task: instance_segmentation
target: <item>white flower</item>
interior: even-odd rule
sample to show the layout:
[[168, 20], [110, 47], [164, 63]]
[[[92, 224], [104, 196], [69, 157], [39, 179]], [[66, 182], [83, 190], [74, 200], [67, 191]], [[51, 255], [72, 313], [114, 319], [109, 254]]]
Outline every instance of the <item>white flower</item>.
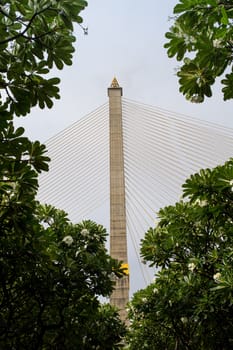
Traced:
[[181, 317], [181, 322], [185, 324], [189, 321], [188, 320], [187, 317]]
[[233, 191], [233, 180], [231, 180], [230, 179], [229, 184], [231, 187], [231, 191]]
[[213, 280], [214, 278], [215, 282], [220, 282], [221, 277], [221, 273], [217, 272], [219, 273], [217, 273], [213, 275]]
[[84, 228], [83, 230], [82, 228], [81, 235], [83, 235], [85, 237], [89, 235], [90, 231], [89, 233], [89, 230]]
[[197, 266], [193, 263], [189, 263], [188, 266], [188, 268], [192, 273], [196, 267]]
[[197, 204], [202, 207], [206, 206], [207, 204], [208, 206], [208, 201], [207, 200], [203, 200], [197, 199], [195, 202], [195, 204]]
[[94, 234], [93, 237], [96, 241], [99, 241], [100, 240], [100, 236], [98, 234]]
[[213, 42], [213, 46], [216, 48], [221, 48], [222, 46], [222, 40], [220, 39], [214, 39]]
[[231, 188], [231, 191], [233, 191], [233, 179], [231, 180], [221, 179], [222, 181], [227, 183]]
[[69, 246], [73, 243], [73, 239], [72, 236], [68, 235], [69, 236], [65, 236], [62, 241], [63, 242]]

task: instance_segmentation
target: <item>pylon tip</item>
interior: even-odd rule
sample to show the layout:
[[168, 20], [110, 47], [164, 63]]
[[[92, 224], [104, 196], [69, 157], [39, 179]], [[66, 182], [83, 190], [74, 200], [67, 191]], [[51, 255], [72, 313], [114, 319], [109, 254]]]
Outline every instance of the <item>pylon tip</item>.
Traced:
[[111, 88], [119, 88], [120, 87], [118, 82], [116, 78], [117, 77], [114, 77], [111, 84]]

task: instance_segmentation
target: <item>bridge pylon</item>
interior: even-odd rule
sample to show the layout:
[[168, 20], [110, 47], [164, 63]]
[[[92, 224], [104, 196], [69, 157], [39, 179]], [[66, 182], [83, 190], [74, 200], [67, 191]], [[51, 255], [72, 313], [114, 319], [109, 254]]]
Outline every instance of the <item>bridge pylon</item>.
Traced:
[[[123, 139], [122, 116], [122, 89], [115, 78], [114, 78], [111, 85], [108, 89], [109, 103], [109, 132], [110, 154], [110, 255], [114, 258], [122, 261], [128, 271], [127, 239], [126, 228], [126, 215], [125, 192], [124, 160], [123, 149]], [[123, 321], [127, 320], [126, 304], [129, 300], [129, 274], [120, 279], [116, 279], [116, 282], [114, 290], [110, 298], [110, 303], [119, 309], [120, 316]]]

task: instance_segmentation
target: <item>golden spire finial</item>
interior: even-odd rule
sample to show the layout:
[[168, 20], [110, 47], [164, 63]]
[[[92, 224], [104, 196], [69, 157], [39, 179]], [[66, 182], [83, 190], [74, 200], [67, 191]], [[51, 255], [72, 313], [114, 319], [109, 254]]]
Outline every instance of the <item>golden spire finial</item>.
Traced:
[[118, 82], [116, 78], [117, 77], [114, 77], [111, 84], [111, 88], [119, 88], [120, 87]]

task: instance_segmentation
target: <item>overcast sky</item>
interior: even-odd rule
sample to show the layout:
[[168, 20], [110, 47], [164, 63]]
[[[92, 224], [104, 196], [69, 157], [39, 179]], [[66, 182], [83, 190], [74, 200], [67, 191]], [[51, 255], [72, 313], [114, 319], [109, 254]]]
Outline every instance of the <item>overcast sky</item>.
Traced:
[[25, 126], [28, 137], [44, 141], [107, 101], [107, 89], [115, 75], [123, 89], [124, 96], [131, 99], [181, 113], [233, 127], [232, 102], [223, 102], [219, 84], [215, 87], [213, 97], [200, 105], [190, 103], [179, 93], [177, 79], [175, 75], [175, 70], [178, 64], [174, 59], [169, 59], [163, 46], [166, 40], [164, 35], [173, 22], [168, 18], [172, 16], [172, 10], [177, 1], [173, 0], [156, 1], [152, 0], [120, 0], [116, 1], [110, 0], [89, 0], [89, 5], [82, 13], [84, 21], [83, 25], [88, 27], [88, 36], [83, 35], [82, 29], [77, 25], [75, 32], [77, 39], [73, 65], [61, 71], [55, 71], [53, 75], [61, 77], [61, 100], [55, 102], [53, 110], [44, 110], [34, 109], [30, 116], [17, 121]]

